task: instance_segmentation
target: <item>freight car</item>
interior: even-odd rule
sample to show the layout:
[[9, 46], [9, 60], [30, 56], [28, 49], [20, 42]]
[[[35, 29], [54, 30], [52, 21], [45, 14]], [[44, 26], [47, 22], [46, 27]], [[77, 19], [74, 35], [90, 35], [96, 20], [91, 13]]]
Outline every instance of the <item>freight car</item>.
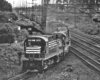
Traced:
[[68, 30], [63, 29], [65, 30], [61, 31], [57, 31], [59, 30], [55, 31], [52, 35], [39, 35], [41, 36], [37, 35], [33, 36], [34, 35], [29, 36], [24, 42], [24, 56], [22, 60], [22, 67], [23, 71], [29, 70], [35, 72], [41, 72], [46, 69], [50, 66], [54, 64], [54, 63], [58, 63], [59, 61], [63, 60], [65, 56], [68, 52], [69, 48], [71, 44], [70, 43], [69, 33]]

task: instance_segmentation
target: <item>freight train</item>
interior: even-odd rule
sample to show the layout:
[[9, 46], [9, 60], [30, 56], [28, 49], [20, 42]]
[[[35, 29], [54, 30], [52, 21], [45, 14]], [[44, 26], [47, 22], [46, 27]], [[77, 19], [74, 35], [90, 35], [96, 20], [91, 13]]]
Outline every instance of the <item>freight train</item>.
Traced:
[[25, 71], [29, 70], [33, 72], [41, 72], [43, 71], [55, 63], [57, 63], [63, 60], [66, 54], [68, 54], [68, 53], [71, 43], [69, 32], [68, 28], [64, 27], [59, 27], [53, 34], [41, 35], [30, 35], [24, 42], [24, 56], [22, 60], [22, 70]]

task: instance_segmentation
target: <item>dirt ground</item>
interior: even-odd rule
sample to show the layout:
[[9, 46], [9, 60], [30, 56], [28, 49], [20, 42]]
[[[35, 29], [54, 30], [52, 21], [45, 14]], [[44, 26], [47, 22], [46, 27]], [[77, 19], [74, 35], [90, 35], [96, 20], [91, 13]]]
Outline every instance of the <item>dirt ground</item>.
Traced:
[[94, 72], [94, 71], [90, 69], [85, 65], [71, 53], [70, 52], [68, 56], [66, 56], [65, 60], [61, 62], [47, 70], [44, 74], [39, 74], [39, 76], [34, 77], [36, 78], [31, 78], [28, 80], [100, 80], [100, 76]]

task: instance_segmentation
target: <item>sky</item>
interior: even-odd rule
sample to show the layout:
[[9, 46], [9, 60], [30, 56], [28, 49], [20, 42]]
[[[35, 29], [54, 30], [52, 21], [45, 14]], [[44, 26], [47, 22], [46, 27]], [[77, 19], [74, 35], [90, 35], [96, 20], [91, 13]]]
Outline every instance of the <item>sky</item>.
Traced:
[[[12, 4], [13, 8], [14, 7], [20, 6], [18, 7], [22, 6], [26, 6], [26, 2], [27, 4], [27, 6], [31, 6], [33, 4], [29, 4], [32, 3], [32, 0], [5, 0]], [[41, 4], [41, 0], [34, 0], [34, 3], [39, 4]]]
[[[26, 4], [27, 2], [27, 6], [31, 6], [33, 5], [29, 3], [32, 3], [32, 0], [6, 0], [7, 1], [12, 4], [13, 8], [14, 7], [26, 6]], [[41, 0], [33, 0], [35, 2], [33, 3], [40, 4], [41, 4]], [[55, 0], [51, 0], [51, 3], [55, 2], [53, 1]]]

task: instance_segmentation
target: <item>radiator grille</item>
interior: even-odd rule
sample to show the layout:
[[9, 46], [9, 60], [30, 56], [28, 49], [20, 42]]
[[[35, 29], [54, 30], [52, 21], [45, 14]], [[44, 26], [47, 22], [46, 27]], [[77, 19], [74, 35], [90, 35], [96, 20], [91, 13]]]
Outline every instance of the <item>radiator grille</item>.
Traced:
[[29, 54], [40, 54], [41, 50], [41, 47], [26, 47], [26, 53]]

